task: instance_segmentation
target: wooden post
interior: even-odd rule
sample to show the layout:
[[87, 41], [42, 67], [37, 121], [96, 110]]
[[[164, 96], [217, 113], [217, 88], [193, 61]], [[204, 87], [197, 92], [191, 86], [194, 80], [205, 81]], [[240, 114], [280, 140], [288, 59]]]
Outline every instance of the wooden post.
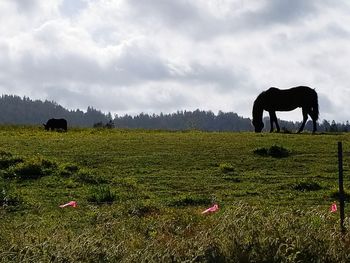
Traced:
[[345, 205], [344, 195], [343, 178], [343, 159], [342, 142], [338, 142], [338, 160], [339, 180], [339, 198], [340, 210], [340, 224], [341, 232], [344, 233], [345, 233], [344, 221], [345, 215], [344, 207]]

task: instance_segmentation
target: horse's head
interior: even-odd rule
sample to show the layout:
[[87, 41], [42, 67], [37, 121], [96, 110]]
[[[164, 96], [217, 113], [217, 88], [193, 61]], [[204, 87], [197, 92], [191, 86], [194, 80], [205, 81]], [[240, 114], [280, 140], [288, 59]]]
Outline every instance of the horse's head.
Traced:
[[263, 109], [264, 111], [263, 104], [264, 100], [265, 92], [262, 92], [257, 98], [254, 102], [253, 106], [253, 110], [252, 112], [253, 118], [252, 123], [255, 129], [255, 132], [261, 132], [264, 126], [264, 124], [262, 120], [263, 114]]
[[254, 119], [253, 119], [252, 123], [255, 129], [255, 133], [256, 131], [257, 133], [262, 131], [263, 127], [264, 127], [264, 123], [262, 121], [258, 121]]

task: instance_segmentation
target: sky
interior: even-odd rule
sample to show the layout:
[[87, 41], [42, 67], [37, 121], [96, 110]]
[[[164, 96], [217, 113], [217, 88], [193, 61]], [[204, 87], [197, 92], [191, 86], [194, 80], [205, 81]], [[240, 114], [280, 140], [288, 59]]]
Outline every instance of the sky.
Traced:
[[[244, 117], [251, 117], [253, 103], [258, 94], [270, 87], [287, 88], [304, 85], [314, 88], [318, 93], [320, 109], [320, 120], [350, 121], [350, 27], [350, 1], [344, 0], [189, 0], [0, 0], [0, 94], [11, 94], [44, 100], [52, 100], [69, 109], [85, 110], [90, 106], [112, 114], [169, 113], [184, 110], [232, 111]], [[288, 120], [301, 121], [301, 109], [286, 113], [277, 113], [277, 117]]]

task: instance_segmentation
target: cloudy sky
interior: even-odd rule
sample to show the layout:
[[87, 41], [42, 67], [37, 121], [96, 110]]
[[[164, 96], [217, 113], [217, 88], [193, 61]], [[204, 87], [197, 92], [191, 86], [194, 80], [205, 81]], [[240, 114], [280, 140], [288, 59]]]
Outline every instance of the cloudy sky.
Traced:
[[[101, 110], [118, 114], [155, 113], [198, 109], [217, 111], [233, 111], [244, 117], [251, 117], [252, 102], [260, 92], [272, 86], [283, 88], [305, 85], [315, 88], [319, 95], [321, 119], [341, 121], [350, 120], [350, 2], [345, 0], [190, 0], [0, 0], [0, 93], [52, 100], [70, 109], [86, 109], [89, 105]], [[292, 113], [277, 114], [281, 118], [301, 121], [301, 111], [297, 110]]]

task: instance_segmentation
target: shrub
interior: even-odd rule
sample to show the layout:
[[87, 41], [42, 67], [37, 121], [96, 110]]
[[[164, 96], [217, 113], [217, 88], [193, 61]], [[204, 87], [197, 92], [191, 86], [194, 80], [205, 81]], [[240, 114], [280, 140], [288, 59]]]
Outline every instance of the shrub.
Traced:
[[98, 122], [93, 124], [93, 128], [103, 128], [103, 126], [104, 126], [102, 121]]
[[114, 122], [111, 120], [107, 123], [106, 122], [105, 128], [110, 129], [114, 128], [115, 126]]
[[115, 127], [114, 122], [111, 120], [105, 124], [104, 125], [102, 121], [101, 121], [93, 124], [93, 128], [102, 128], [111, 129]]

